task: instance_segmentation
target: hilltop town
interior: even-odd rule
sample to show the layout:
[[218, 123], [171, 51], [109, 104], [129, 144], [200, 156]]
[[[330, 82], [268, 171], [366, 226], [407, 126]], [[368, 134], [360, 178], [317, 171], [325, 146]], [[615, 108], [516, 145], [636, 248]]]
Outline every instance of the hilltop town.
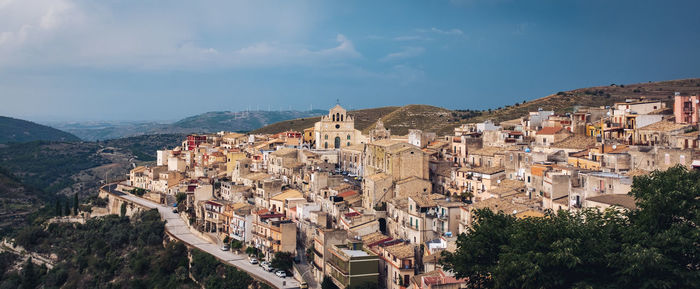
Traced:
[[635, 210], [635, 200], [629, 193], [634, 177], [679, 165], [689, 168], [700, 167], [698, 119], [700, 94], [676, 93], [669, 95], [673, 102], [639, 97], [600, 107], [577, 107], [573, 112], [561, 114], [541, 109], [531, 111], [524, 117], [496, 123], [490, 120], [460, 125], [448, 136], [410, 128], [407, 135], [396, 135], [379, 120], [367, 134], [356, 128], [354, 116], [338, 104], [312, 126], [300, 131], [286, 131], [274, 134], [247, 134], [224, 132], [188, 136], [171, 149], [154, 152], [158, 158], [154, 165], [134, 167], [118, 189], [171, 208], [188, 227], [223, 250], [245, 250], [251, 263], [261, 263], [267, 271], [276, 271], [269, 262], [280, 252], [289, 253], [296, 261], [290, 273], [303, 284], [318, 284], [329, 279], [340, 288], [375, 283], [384, 288], [458, 288], [466, 282], [441, 266], [441, 251], [455, 251], [457, 235], [468, 231], [474, 220], [474, 209], [488, 208], [521, 218], [543, 217], [547, 210], [580, 211], [586, 209]]

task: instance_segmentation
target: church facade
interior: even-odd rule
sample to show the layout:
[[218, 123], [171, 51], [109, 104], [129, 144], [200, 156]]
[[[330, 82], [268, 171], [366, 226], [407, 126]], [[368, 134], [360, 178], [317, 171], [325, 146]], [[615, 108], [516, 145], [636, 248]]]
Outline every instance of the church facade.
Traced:
[[337, 105], [330, 109], [329, 114], [322, 117], [320, 121], [315, 123], [314, 128], [315, 137], [314, 137], [316, 149], [338, 149], [344, 147], [350, 146], [355, 144], [364, 143], [364, 137], [359, 130], [354, 129], [354, 118], [346, 113], [348, 112], [339, 105]]

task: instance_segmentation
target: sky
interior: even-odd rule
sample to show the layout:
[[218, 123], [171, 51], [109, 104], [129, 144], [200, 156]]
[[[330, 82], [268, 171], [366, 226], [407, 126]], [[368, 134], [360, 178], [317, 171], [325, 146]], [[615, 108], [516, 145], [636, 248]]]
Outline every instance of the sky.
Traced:
[[700, 1], [592, 0], [428, 0], [376, 1], [287, 0], [279, 1], [103, 0], [0, 0], [0, 115], [39, 121], [153, 121], [174, 120], [209, 111], [260, 109], [328, 109], [337, 102], [349, 109], [411, 104], [428, 104], [453, 109], [487, 109], [541, 97], [560, 91], [591, 86], [700, 77]]

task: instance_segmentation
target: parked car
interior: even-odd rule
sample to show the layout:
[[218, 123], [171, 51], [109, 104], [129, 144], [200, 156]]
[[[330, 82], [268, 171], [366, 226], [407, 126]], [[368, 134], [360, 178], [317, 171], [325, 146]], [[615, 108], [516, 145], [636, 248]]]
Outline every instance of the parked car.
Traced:
[[252, 264], [258, 264], [258, 262], [257, 258], [253, 257], [249, 257], [249, 262]]
[[281, 270], [279, 270], [275, 272], [275, 275], [281, 278], [285, 278], [286, 276], [286, 272]]
[[222, 251], [228, 251], [230, 249], [229, 245], [224, 243], [220, 248]]
[[260, 266], [266, 271], [270, 272], [274, 271], [274, 268], [270, 265], [272, 264], [266, 263]]

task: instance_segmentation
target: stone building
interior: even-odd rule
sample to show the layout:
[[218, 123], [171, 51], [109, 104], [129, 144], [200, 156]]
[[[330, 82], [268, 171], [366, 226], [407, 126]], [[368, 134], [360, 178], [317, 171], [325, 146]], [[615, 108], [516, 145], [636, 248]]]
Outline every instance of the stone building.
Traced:
[[330, 110], [328, 115], [322, 116], [320, 121], [316, 122], [313, 130], [315, 134], [315, 149], [336, 149], [349, 146], [355, 144], [365, 142], [360, 138], [363, 138], [361, 132], [354, 128], [354, 118], [346, 113], [348, 112], [338, 104], [332, 108]]

